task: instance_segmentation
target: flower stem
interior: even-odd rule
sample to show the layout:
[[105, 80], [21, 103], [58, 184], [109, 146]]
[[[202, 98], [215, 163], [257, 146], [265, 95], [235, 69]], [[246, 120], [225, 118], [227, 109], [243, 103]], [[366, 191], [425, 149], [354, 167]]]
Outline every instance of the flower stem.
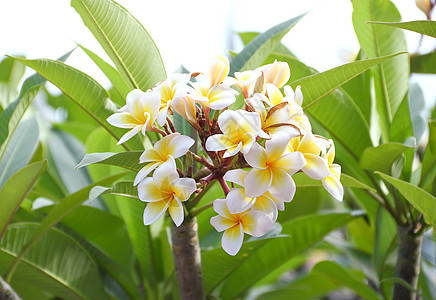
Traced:
[[195, 217], [185, 219], [183, 223], [177, 228], [173, 223], [172, 228], [172, 245], [175, 264], [175, 268], [179, 287], [180, 299], [183, 300], [199, 299], [200, 300], [205, 299], [201, 261], [200, 249], [198, 235], [198, 225]]
[[219, 177], [217, 178], [223, 190], [225, 195], [227, 196], [227, 195], [230, 191], [230, 190], [227, 184], [223, 178], [224, 177]]

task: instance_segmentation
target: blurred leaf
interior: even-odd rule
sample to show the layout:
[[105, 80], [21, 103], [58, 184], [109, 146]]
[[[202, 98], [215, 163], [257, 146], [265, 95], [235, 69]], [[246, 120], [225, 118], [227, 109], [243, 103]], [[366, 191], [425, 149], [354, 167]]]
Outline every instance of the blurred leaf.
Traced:
[[[34, 74], [26, 79], [23, 83], [20, 93], [17, 99], [8, 106], [0, 115], [0, 147], [5, 141], [7, 146], [8, 142], [9, 144], [10, 139], [17, 127], [24, 114], [27, 110], [40, 89], [40, 88], [48, 81], [38, 74]], [[73, 51], [73, 50], [64, 55], [57, 60], [61, 61], [65, 61]], [[12, 58], [7, 58], [8, 60], [12, 60]], [[17, 62], [18, 66], [21, 64]]]
[[435, 21], [427, 20], [419, 20], [421, 21], [399, 22], [367, 22], [370, 23], [380, 25], [384, 25], [391, 26], [416, 32], [422, 34], [430, 36], [436, 38], [436, 23]]
[[152, 39], [144, 28], [127, 10], [117, 3], [111, 0], [72, 0], [71, 5], [81, 17], [83, 21], [111, 59], [126, 82], [130, 84], [131, 89], [138, 88], [145, 91], [166, 78], [165, 68], [158, 50]]
[[18, 85], [25, 72], [25, 67], [14, 60], [8, 57], [5, 57], [0, 63], [0, 82], [4, 82], [8, 84], [11, 88], [17, 88]]
[[37, 194], [38, 196], [46, 198], [57, 202], [64, 198], [67, 194], [66, 188], [56, 180], [53, 176], [53, 171], [46, 169], [41, 175], [36, 185], [33, 190], [33, 193]]
[[356, 294], [364, 299], [372, 300], [375, 299], [381, 299], [383, 298], [372, 289], [368, 285], [365, 281], [357, 277], [343, 267], [336, 263], [331, 261], [321, 261], [313, 268], [312, 272], [322, 274], [331, 280], [333, 280], [353, 290]]
[[320, 210], [326, 202], [329, 196], [327, 192], [323, 188], [319, 187], [298, 187], [294, 196], [291, 202], [285, 204], [285, 210], [279, 212], [277, 221], [281, 224], [283, 224], [300, 217], [308, 215], [312, 215], [320, 211]]
[[234, 76], [234, 72], [254, 69], [260, 66], [265, 60], [274, 50], [279, 45], [281, 40], [290, 30], [304, 15], [299, 16], [279, 24], [275, 26], [263, 33], [257, 36], [247, 45], [244, 48], [240, 53], [233, 58], [230, 64], [230, 76]]
[[[256, 37], [261, 33], [257, 32], [240, 32], [238, 34], [244, 46], [245, 46], [249, 43]], [[280, 42], [273, 51], [275, 53], [277, 53], [287, 55], [293, 57], [295, 57], [295, 55], [285, 46], [281, 43]]]
[[413, 148], [412, 146], [394, 142], [390, 142], [374, 147], [366, 148], [362, 155], [360, 162], [360, 166], [364, 169], [371, 171], [378, 171], [389, 174], [391, 173], [391, 167], [395, 159], [401, 154], [408, 149]]
[[436, 296], [436, 279], [434, 275], [434, 266], [431, 265], [424, 261], [422, 261], [421, 264], [421, 271], [419, 275], [419, 285], [421, 288], [423, 295], [423, 299], [430, 299], [434, 300]]
[[39, 225], [32, 235], [20, 251], [20, 252], [14, 262], [14, 264], [8, 272], [9, 274], [13, 270], [23, 257], [40, 238], [48, 231], [52, 228], [75, 209], [80, 206], [83, 202], [87, 200], [90, 191], [94, 186], [101, 185], [107, 185], [111, 184], [119, 179], [127, 173], [120, 173], [115, 175], [109, 176], [86, 187], [74, 193], [69, 195], [64, 199], [55, 205]]
[[[432, 185], [433, 185], [435, 181], [436, 171], [436, 153], [432, 153], [431, 148], [432, 147], [427, 146], [425, 150], [423, 160], [421, 166], [421, 177], [418, 185], [428, 192], [431, 192]], [[435, 135], [430, 134], [430, 138]], [[429, 144], [431, 143], [430, 141]]]
[[39, 143], [39, 128], [36, 116], [31, 117], [31, 118], [19, 123], [8, 143], [2, 144], [0, 152], [0, 189], [6, 181], [6, 180], [23, 167], [29, 163]]
[[404, 98], [399, 107], [392, 121], [392, 124], [390, 130], [390, 141], [403, 143], [407, 138], [414, 135], [410, 109], [412, 102], [411, 95], [409, 92]]
[[139, 199], [138, 194], [137, 188], [133, 185], [133, 181], [120, 181], [116, 183], [111, 187], [95, 186], [90, 192], [89, 197], [91, 200], [105, 194], [111, 194], [123, 196], [133, 198]]
[[436, 227], [436, 198], [422, 189], [414, 185], [404, 181], [400, 180], [379, 172], [375, 172], [380, 176], [386, 181], [393, 185], [418, 211], [422, 213], [426, 221], [430, 223], [434, 227]]
[[[81, 45], [78, 45], [93, 61], [100, 69], [106, 76], [110, 81], [115, 90], [123, 101], [124, 102], [119, 102], [115, 101], [118, 105], [123, 106], [126, 104], [126, 99], [125, 101], [127, 95], [131, 90], [130, 86], [126, 83], [118, 71], [113, 67], [101, 58], [96, 54], [90, 50]], [[116, 100], [114, 97], [110, 100]]]
[[[51, 229], [31, 248], [23, 258], [22, 262], [17, 268], [11, 280], [10, 284], [23, 299], [34, 299], [32, 291], [34, 289], [45, 292], [46, 298], [59, 297], [63, 299], [108, 299], [102, 284], [98, 268], [86, 252], [69, 236], [55, 229]], [[26, 243], [27, 245], [39, 224], [27, 223], [16, 223], [9, 226], [1, 242], [0, 257], [0, 270], [3, 274]]]
[[411, 72], [414, 73], [436, 74], [436, 68], [433, 67], [436, 65], [436, 51], [434, 51], [429, 53], [421, 55], [412, 55], [410, 58], [411, 68]]
[[88, 137], [95, 128], [95, 126], [91, 126], [88, 124], [80, 122], [72, 121], [68, 121], [64, 123], [57, 123], [53, 124], [53, 127], [65, 133], [72, 135], [78, 139], [83, 143], [85, 143]]
[[[344, 148], [357, 160], [365, 148], [372, 145], [369, 134], [368, 125], [359, 109], [351, 99], [345, 94], [338, 89], [332, 93], [325, 96], [322, 101], [318, 101], [306, 109], [305, 112], [309, 117], [309, 119], [314, 120], [324, 127], [332, 136], [336, 143], [341, 143]], [[273, 57], [278, 60], [287, 62], [295, 76], [298, 74], [305, 76], [316, 73], [316, 71], [291, 57], [280, 55]], [[304, 106], [317, 99], [312, 97], [318, 97], [324, 94], [317, 86], [314, 92], [307, 92], [307, 85], [302, 86], [304, 99]], [[294, 88], [299, 84], [304, 84], [298, 79], [291, 84]]]
[[203, 256], [204, 276], [206, 291], [210, 291], [221, 282], [226, 279], [220, 296], [225, 299], [232, 299], [244, 293], [248, 288], [268, 274], [296, 255], [309, 248], [322, 239], [325, 235], [352, 220], [355, 217], [350, 213], [334, 213], [329, 213], [304, 216], [293, 220], [283, 225], [282, 234], [287, 235], [286, 237], [272, 239], [267, 242], [251, 255], [246, 255], [241, 265], [237, 264], [234, 259], [227, 254], [221, 249], [209, 259]]
[[415, 83], [410, 86], [409, 97], [409, 105], [410, 113], [412, 121], [414, 135], [418, 143], [423, 135], [426, 128], [426, 121], [422, 114], [425, 112], [425, 98], [422, 89], [418, 83]]
[[[357, 0], [353, 2], [353, 25], [360, 44], [367, 57], [372, 58], [408, 51], [404, 33], [399, 29], [386, 26], [380, 26], [373, 24], [367, 24], [367, 21], [383, 20], [392, 21], [399, 21], [401, 17], [397, 9], [393, 3], [388, 0]], [[395, 114], [408, 89], [409, 71], [409, 59], [407, 55], [401, 55], [384, 62], [373, 70], [374, 79], [376, 107], [379, 117], [382, 136], [385, 141], [389, 141], [389, 133], [390, 125]]]
[[1, 205], [0, 216], [0, 241], [9, 223], [23, 201], [34, 186], [39, 177], [47, 165], [47, 161], [41, 161], [39, 162], [35, 162], [26, 166], [10, 177], [0, 191], [0, 201]]
[[430, 120], [429, 123], [429, 141], [428, 146], [433, 155], [435, 155], [436, 157], [436, 119], [434, 120]]
[[105, 164], [115, 166], [117, 166], [137, 172], [143, 167], [143, 164], [139, 164], [139, 159], [143, 151], [126, 151], [128, 152], [116, 153], [107, 152], [103, 153], [96, 153], [86, 154], [80, 163], [75, 168], [81, 168], [88, 165], [95, 164]]
[[369, 223], [367, 219], [363, 218], [357, 218], [347, 224], [347, 228], [349, 235], [347, 240], [351, 242], [355, 246], [355, 250], [361, 251], [368, 254], [372, 255], [374, 248], [374, 228]]
[[[292, 176], [295, 182], [297, 187], [322, 187], [322, 181], [312, 179], [305, 174], [300, 172]], [[346, 174], [342, 173], [341, 176], [341, 182], [343, 186], [370, 190], [375, 192], [375, 189]]]

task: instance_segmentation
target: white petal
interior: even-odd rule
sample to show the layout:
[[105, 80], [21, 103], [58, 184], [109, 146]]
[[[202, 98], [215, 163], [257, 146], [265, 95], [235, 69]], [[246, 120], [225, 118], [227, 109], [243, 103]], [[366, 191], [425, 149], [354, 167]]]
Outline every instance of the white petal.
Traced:
[[278, 132], [280, 133], [275, 134], [271, 139], [266, 141], [266, 148], [267, 158], [269, 162], [271, 162], [277, 159], [283, 155], [291, 138], [287, 133], [283, 132]]
[[330, 165], [329, 166], [330, 172], [335, 175], [339, 180], [341, 176], [341, 166], [337, 164], [332, 164]]
[[222, 134], [214, 134], [216, 135], [209, 136], [207, 140], [206, 141], [206, 150], [211, 151], [219, 151], [227, 149], [233, 146], [234, 144], [235, 143], [226, 136]]
[[337, 177], [333, 175], [332, 175], [322, 179], [322, 183], [324, 187], [333, 197], [339, 201], [343, 202], [343, 196], [344, 192], [343, 187], [341, 183]]
[[234, 169], [236, 170], [231, 170], [229, 171], [223, 176], [224, 180], [232, 182], [237, 184], [241, 186], [244, 186], [244, 180], [245, 176], [248, 172], [242, 169]]
[[255, 168], [264, 169], [266, 168], [267, 156], [266, 151], [263, 147], [256, 143], [253, 143], [253, 144], [249, 152], [243, 156], [245, 159], [250, 166]]
[[176, 165], [174, 160], [172, 157], [169, 159], [164, 163], [159, 166], [155, 171], [153, 175], [153, 180], [156, 186], [161, 190], [168, 190], [170, 182], [177, 178], [179, 178], [179, 176], [176, 170]]
[[294, 181], [291, 176], [287, 173], [279, 169], [274, 169], [273, 173], [273, 177], [269, 191], [272, 196], [284, 202], [290, 202], [293, 198], [295, 194], [296, 188]]
[[272, 165], [276, 168], [279, 168], [284, 171], [292, 175], [299, 171], [301, 169], [306, 165], [306, 160], [304, 156], [301, 152], [291, 152], [286, 154], [285, 154], [278, 159], [274, 161]]
[[129, 112], [122, 112], [120, 113], [116, 113], [112, 115], [107, 118], [108, 123], [112, 125], [113, 126], [120, 128], [133, 128], [139, 124], [139, 121], [134, 118]]
[[236, 214], [241, 213], [251, 208], [256, 200], [256, 198], [250, 198], [246, 196], [244, 188], [233, 188], [227, 195], [226, 200], [228, 209], [231, 214]]
[[197, 188], [195, 180], [191, 178], [177, 178], [173, 180], [172, 180], [170, 184], [170, 186], [174, 194], [174, 196], [178, 198], [181, 202], [188, 200], [191, 195], [195, 192]]
[[[140, 157], [139, 162], [139, 163], [152, 162], [161, 162], [165, 161], [163, 157], [154, 149], [152, 148], [153, 149], [148, 149], [143, 152]], [[157, 141], [156, 145], [158, 143]]]
[[242, 246], [243, 241], [244, 237], [244, 233], [243, 229], [242, 224], [240, 224], [229, 228], [225, 231], [222, 237], [222, 248], [229, 254], [233, 256], [237, 254]]
[[244, 179], [244, 185], [247, 196], [253, 198], [260, 196], [266, 192], [270, 188], [272, 180], [272, 175], [270, 169], [252, 169], [247, 174]]
[[241, 222], [243, 226], [244, 232], [251, 235], [255, 237], [259, 237], [265, 234], [271, 227], [274, 223], [270, 217], [266, 213], [259, 211], [250, 211], [246, 213], [241, 217]]
[[226, 152], [224, 153], [223, 158], [225, 158], [233, 156], [237, 154], [241, 149], [243, 145], [242, 142], [240, 142], [236, 145], [232, 145], [232, 147], [228, 148]]
[[248, 153], [256, 139], [253, 133], [249, 132], [247, 132], [242, 136], [241, 141], [242, 145], [241, 150], [240, 148], [241, 153], [245, 154]]
[[210, 224], [219, 232], [223, 231], [235, 225], [235, 221], [227, 218], [221, 217], [223, 216], [217, 215], [219, 216], [215, 216], [210, 219]]
[[301, 169], [305, 174], [311, 178], [316, 180], [320, 180], [330, 175], [330, 171], [326, 160], [321, 157], [320, 156], [308, 153], [309, 154], [304, 154], [305, 157], [307, 162], [305, 166]]
[[252, 208], [250, 209], [254, 210], [261, 211], [267, 214], [272, 220], [274, 223], [277, 219], [278, 213], [278, 209], [276, 204], [270, 197], [263, 195], [261, 196], [256, 198], [256, 200]]
[[303, 95], [301, 90], [301, 86], [297, 86], [295, 90], [295, 95], [294, 99], [297, 104], [301, 106], [302, 106], [303, 102]]
[[213, 202], [213, 207], [215, 212], [216, 212], [221, 216], [228, 219], [234, 219], [233, 215], [228, 211], [227, 202], [226, 204], [226, 199], [215, 199]]
[[141, 97], [145, 94], [142, 90], [136, 89], [133, 90], [127, 94], [126, 99], [126, 111], [128, 111], [133, 114], [136, 112], [140, 112], [141, 111], [140, 106], [140, 101]]
[[149, 174], [156, 168], [163, 163], [159, 162], [155, 162], [157, 163], [152, 163], [148, 164], [141, 169], [136, 176], [134, 182], [134, 186], [135, 186], [142, 180], [147, 177], [148, 173]]
[[179, 200], [175, 197], [173, 201], [169, 201], [171, 202], [168, 208], [168, 209], [170, 216], [177, 227], [179, 227], [183, 221], [184, 219], [184, 213], [183, 206]]
[[186, 154], [189, 149], [195, 142], [193, 138], [183, 135], [178, 135], [172, 140], [171, 141], [168, 146], [168, 153], [174, 157], [174, 158], [178, 158]]
[[140, 182], [137, 189], [138, 189], [138, 196], [141, 201], [148, 202], [152, 202], [161, 201], [163, 198], [159, 188], [156, 186], [152, 178], [146, 178]]
[[150, 202], [147, 206], [144, 211], [143, 218], [144, 225], [149, 225], [156, 221], [157, 220], [164, 214], [167, 209], [169, 205], [169, 202], [165, 201], [159, 201], [155, 202]]
[[139, 132], [140, 132], [143, 126], [142, 125], [138, 125], [123, 135], [117, 144], [118, 145], [122, 144], [134, 136]]
[[157, 123], [159, 126], [163, 126], [165, 124], [168, 111], [168, 107], [170, 106], [171, 102], [172, 101], [168, 101], [167, 104], [167, 106], [159, 110], [159, 112], [157, 118]]
[[207, 105], [205, 105], [214, 110], [219, 110], [229, 106], [230, 105], [236, 101], [236, 97], [230, 89], [226, 89], [220, 86], [213, 86], [210, 90], [208, 94], [209, 101]]

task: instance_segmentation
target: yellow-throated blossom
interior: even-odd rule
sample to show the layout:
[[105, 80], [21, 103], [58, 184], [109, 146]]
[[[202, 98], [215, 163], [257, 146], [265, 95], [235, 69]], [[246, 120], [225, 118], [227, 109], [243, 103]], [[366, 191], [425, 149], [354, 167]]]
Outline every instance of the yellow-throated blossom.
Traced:
[[141, 156], [139, 162], [142, 163], [149, 163], [140, 170], [135, 178], [134, 185], [136, 185], [155, 169], [161, 165], [167, 162], [174, 164], [174, 159], [178, 158], [186, 154], [189, 149], [195, 142], [192, 138], [178, 133], [173, 133], [164, 137], [160, 140], [155, 143], [153, 148], [145, 150]]
[[269, 193], [253, 198], [247, 197], [244, 186], [244, 178], [248, 172], [244, 170], [240, 169], [234, 169], [236, 170], [231, 170], [226, 173], [223, 178], [227, 181], [234, 183], [241, 187], [232, 188], [226, 197], [226, 201], [229, 212], [233, 214], [237, 213], [241, 213], [249, 209], [261, 211], [265, 212], [275, 223], [278, 215], [278, 209], [273, 197]]
[[154, 173], [152, 178], [148, 177], [141, 181], [138, 186], [138, 195], [140, 200], [148, 203], [144, 211], [143, 220], [145, 225], [150, 225], [161, 217], [165, 212], [168, 209], [170, 216], [177, 227], [184, 221], [184, 211], [182, 202], [187, 200], [196, 190], [196, 183], [194, 179], [190, 178], [179, 178], [174, 161], [172, 159], [171, 163], [162, 164]]
[[242, 92], [244, 96], [244, 98], [246, 98], [250, 97], [253, 93], [256, 81], [262, 74], [260, 71], [253, 71], [249, 70], [247, 71], [239, 72], [235, 72], [234, 76], [235, 76], [236, 79], [234, 85], [238, 87]]
[[341, 166], [333, 163], [335, 155], [335, 148], [333, 143], [330, 139], [331, 146], [329, 150], [326, 155], [328, 165], [330, 172], [329, 176], [322, 179], [322, 183], [324, 187], [333, 197], [339, 201], [342, 201], [344, 192], [343, 187], [340, 181], [341, 173]]
[[218, 85], [223, 82], [224, 79], [228, 76], [230, 69], [229, 61], [227, 57], [223, 55], [219, 55], [214, 58], [214, 59], [210, 66], [208, 74], [210, 87]]
[[123, 128], [130, 128], [132, 129], [122, 136], [118, 144], [122, 144], [139, 132], [141, 131], [145, 136], [145, 131], [151, 130], [158, 116], [159, 108], [161, 100], [159, 95], [153, 91], [149, 91], [145, 93], [139, 89], [135, 89], [128, 93], [126, 100], [126, 105], [120, 108], [117, 113], [112, 115], [107, 118], [108, 123], [116, 127]]
[[219, 214], [211, 218], [210, 223], [218, 232], [224, 231], [221, 242], [222, 247], [229, 255], [236, 255], [239, 251], [242, 245], [244, 237], [244, 232], [255, 237], [259, 237], [265, 234], [270, 229], [274, 222], [264, 212], [252, 210], [236, 214], [233, 214], [229, 212], [225, 199], [216, 199], [213, 203], [214, 210]]
[[295, 93], [291, 86], [285, 86], [284, 88], [285, 98], [289, 105], [290, 113], [290, 123], [298, 127], [303, 135], [304, 134], [312, 131], [310, 121], [304, 113], [302, 108], [303, 100], [303, 95], [301, 90], [301, 86], [296, 86]]
[[320, 138], [316, 138], [312, 133], [308, 132], [303, 137], [299, 136], [291, 139], [288, 145], [288, 151], [293, 152], [299, 152], [303, 154], [307, 162], [305, 166], [301, 169], [305, 174], [311, 178], [316, 180], [320, 180], [330, 175], [330, 172], [327, 163], [326, 159], [322, 158], [320, 155], [321, 152], [325, 153], [326, 147], [323, 142]]
[[261, 130], [259, 134], [259, 137], [267, 139], [270, 139], [272, 135], [278, 132], [284, 131], [293, 136], [299, 135], [300, 133], [298, 129], [294, 127], [295, 125], [291, 124], [290, 119], [290, 115], [289, 106], [286, 102], [280, 103], [272, 107], [267, 111], [263, 102], [259, 100], [259, 98], [251, 97], [246, 100], [246, 104], [256, 112], [258, 113], [261, 119]]
[[274, 63], [270, 64], [260, 67], [256, 70], [264, 73], [265, 81], [265, 83], [269, 83], [274, 85], [279, 88], [283, 87], [288, 81], [290, 77], [290, 70], [289, 65], [285, 62], [280, 62], [276, 60], [275, 59]]
[[257, 197], [263, 195], [266, 191], [270, 192], [272, 196], [286, 202], [291, 200], [295, 192], [295, 184], [291, 176], [305, 166], [306, 161], [303, 155], [297, 152], [292, 152], [286, 153], [287, 146], [291, 137], [288, 133], [280, 132], [265, 142], [266, 147], [264, 148], [255, 142], [248, 153], [244, 155], [246, 161], [253, 169], [248, 172], [244, 179], [244, 186], [248, 197]]
[[232, 156], [240, 152], [246, 154], [252, 146], [261, 128], [261, 121], [258, 113], [254, 112], [249, 112], [242, 110], [226, 110], [219, 115], [218, 120], [218, 124], [223, 134], [216, 134], [209, 137], [206, 141], [206, 150], [211, 151], [217, 151], [226, 150], [223, 156], [224, 158]]
[[187, 93], [186, 90], [186, 86], [190, 78], [190, 74], [172, 74], [164, 81], [158, 85], [154, 88], [155, 92], [159, 94], [161, 99], [157, 121], [158, 124], [163, 124], [165, 123], [168, 112], [171, 108], [172, 102], [178, 99], [185, 97]]
[[186, 119], [189, 123], [193, 125], [197, 123], [196, 114], [196, 101], [191, 98], [187, 96], [184, 97], [178, 98], [177, 98], [173, 100], [171, 105], [173, 110]]

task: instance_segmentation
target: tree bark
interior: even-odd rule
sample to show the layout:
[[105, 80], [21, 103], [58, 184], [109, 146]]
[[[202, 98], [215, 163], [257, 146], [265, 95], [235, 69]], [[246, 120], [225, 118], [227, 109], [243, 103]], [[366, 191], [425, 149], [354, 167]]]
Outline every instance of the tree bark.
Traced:
[[185, 219], [183, 223], [177, 228], [173, 223], [172, 228], [172, 245], [175, 264], [175, 268], [179, 286], [180, 296], [182, 300], [200, 300], [205, 299], [201, 261], [200, 250], [198, 235], [198, 225], [195, 217], [193, 218]]
[[[395, 273], [396, 277], [400, 278], [407, 282], [412, 288], [416, 290], [420, 268], [421, 249], [423, 237], [423, 231], [416, 233], [412, 226], [406, 227], [399, 225], [398, 228], [398, 238], [399, 240], [398, 255]], [[407, 287], [398, 282], [394, 284], [393, 299], [400, 300], [415, 300], [417, 295]]]
[[0, 300], [21, 300], [21, 299], [10, 286], [7, 282], [4, 281], [2, 277], [0, 277]]

